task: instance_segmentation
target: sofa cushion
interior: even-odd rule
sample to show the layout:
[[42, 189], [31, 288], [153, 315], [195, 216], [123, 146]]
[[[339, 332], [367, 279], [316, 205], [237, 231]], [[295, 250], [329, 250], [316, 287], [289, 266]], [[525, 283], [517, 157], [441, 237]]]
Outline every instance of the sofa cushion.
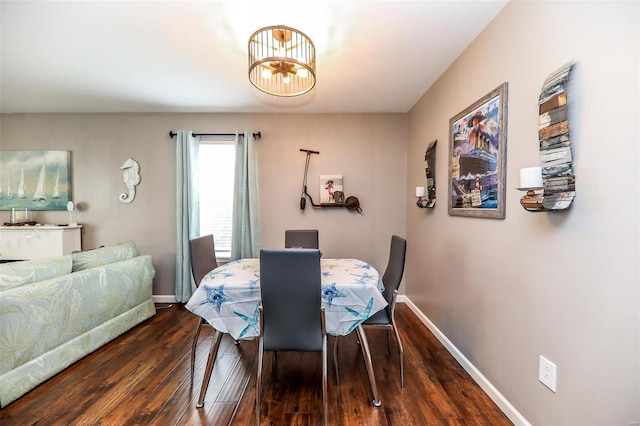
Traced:
[[71, 255], [73, 266], [72, 268], [73, 272], [104, 265], [118, 261], [127, 259], [138, 256], [139, 252], [135, 244], [131, 241], [127, 241], [92, 250], [73, 253]]
[[47, 259], [23, 261], [0, 264], [0, 291], [24, 285], [45, 280], [70, 273], [72, 269], [72, 260], [70, 255]]

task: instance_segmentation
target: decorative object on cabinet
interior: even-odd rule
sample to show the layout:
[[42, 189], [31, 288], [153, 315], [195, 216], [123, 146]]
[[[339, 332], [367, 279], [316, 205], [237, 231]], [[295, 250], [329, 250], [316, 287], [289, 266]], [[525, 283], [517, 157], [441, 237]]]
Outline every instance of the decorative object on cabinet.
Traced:
[[[424, 187], [416, 187], [416, 196], [418, 199], [416, 203], [419, 208], [432, 208], [435, 206], [436, 198], [435, 175], [435, 148], [438, 140], [434, 140], [428, 146], [425, 153], [425, 173], [427, 181], [427, 198], [423, 198], [425, 194]], [[418, 188], [422, 188], [420, 192]]]
[[17, 209], [12, 207], [11, 212], [11, 220], [9, 224], [4, 224], [7, 226], [18, 226], [27, 224], [31, 225], [36, 223], [32, 219], [29, 210], [26, 208], [22, 209], [22, 208]]
[[305, 169], [303, 178], [302, 191], [300, 199], [300, 209], [305, 210], [307, 197], [314, 208], [337, 207], [344, 207], [351, 211], [362, 212], [359, 201], [355, 196], [350, 196], [345, 198], [343, 188], [343, 179], [342, 175], [320, 175], [320, 204], [315, 204], [307, 189], [307, 178], [310, 159], [312, 154], [318, 154], [320, 152], [306, 149], [299, 150], [306, 153]]
[[[530, 191], [521, 199], [521, 203], [527, 211], [555, 211], [568, 209], [575, 197], [575, 177], [572, 164], [571, 142], [569, 134], [567, 86], [573, 62], [569, 62], [550, 74], [544, 82], [539, 99], [539, 128], [538, 133], [541, 167], [540, 185], [544, 192], [535, 194], [535, 203], [531, 203]], [[526, 191], [529, 188], [517, 188]]]
[[71, 174], [70, 163], [70, 151], [49, 150], [51, 151], [0, 151], [0, 210], [25, 209], [42, 211], [65, 210], [66, 204], [70, 198], [70, 178]]
[[77, 226], [77, 223], [73, 222], [73, 213], [75, 210], [75, 205], [72, 200], [67, 203], [67, 210], [69, 213], [69, 225], [72, 226]]
[[487, 218], [497, 218], [501, 219], [505, 217], [505, 186], [508, 82], [501, 85], [450, 119], [449, 189], [448, 208], [449, 215], [454, 215]]
[[123, 164], [120, 168], [123, 172], [123, 181], [126, 187], [127, 187], [128, 193], [121, 193], [119, 196], [120, 201], [123, 203], [130, 203], [134, 200], [136, 193], [136, 187], [140, 182], [139, 165], [137, 161], [130, 157]]
[[256, 88], [268, 94], [283, 97], [289, 97], [301, 95], [309, 92], [316, 84], [316, 60], [314, 44], [308, 36], [300, 31], [283, 25], [263, 27], [252, 34], [248, 43], [249, 65], [249, 79]]

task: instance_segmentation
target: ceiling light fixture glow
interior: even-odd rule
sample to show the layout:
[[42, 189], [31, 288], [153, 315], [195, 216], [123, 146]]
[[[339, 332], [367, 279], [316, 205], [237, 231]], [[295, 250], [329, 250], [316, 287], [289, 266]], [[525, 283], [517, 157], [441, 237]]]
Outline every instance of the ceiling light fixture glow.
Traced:
[[276, 96], [288, 97], [301, 95], [308, 92], [316, 85], [316, 72], [315, 45], [307, 35], [295, 29], [282, 25], [265, 27], [254, 32], [249, 39], [248, 45], [249, 63], [249, 78], [252, 84], [261, 91]]

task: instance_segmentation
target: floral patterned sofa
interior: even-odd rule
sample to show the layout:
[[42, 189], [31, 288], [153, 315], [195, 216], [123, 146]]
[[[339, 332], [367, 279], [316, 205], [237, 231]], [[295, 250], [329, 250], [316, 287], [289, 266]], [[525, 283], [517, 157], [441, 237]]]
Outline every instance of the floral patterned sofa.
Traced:
[[133, 242], [128, 241], [101, 248], [49, 259], [0, 264], [0, 407], [4, 407], [73, 363], [155, 314], [155, 308], [152, 296], [152, 282], [155, 272], [149, 255], [141, 255]]

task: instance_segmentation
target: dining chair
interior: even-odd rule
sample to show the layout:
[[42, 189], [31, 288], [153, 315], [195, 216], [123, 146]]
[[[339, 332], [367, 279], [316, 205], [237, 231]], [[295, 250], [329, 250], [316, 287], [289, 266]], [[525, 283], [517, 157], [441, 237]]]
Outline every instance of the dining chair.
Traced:
[[[406, 240], [394, 234], [391, 239], [390, 253], [386, 269], [383, 275], [382, 280], [384, 287], [383, 295], [388, 304], [385, 308], [377, 312], [362, 323], [363, 328], [383, 328], [387, 330], [387, 347], [389, 353], [390, 351], [390, 332], [393, 331], [399, 350], [400, 373], [401, 379], [401, 387], [404, 387], [404, 374], [403, 349], [398, 330], [394, 317], [396, 300], [399, 286], [400, 286], [405, 266], [406, 250], [407, 244]], [[334, 342], [334, 362], [337, 378], [338, 372], [338, 340], [337, 336]]]
[[296, 248], [319, 249], [319, 242], [318, 229], [314, 230], [285, 230], [285, 248]]
[[260, 287], [262, 304], [259, 311], [260, 319], [260, 328], [256, 388], [256, 421], [260, 425], [260, 416], [263, 356], [265, 351], [273, 351], [322, 352], [322, 381], [324, 425], [327, 425], [327, 338], [324, 309], [321, 304], [321, 284], [320, 251], [316, 249], [293, 250], [289, 249], [275, 250], [262, 249], [260, 253]]
[[[218, 267], [215, 251], [214, 237], [211, 234], [199, 237], [190, 240], [190, 255], [192, 274], [197, 288], [206, 274], [214, 269]], [[203, 317], [199, 317], [199, 320], [193, 340], [191, 354], [191, 385], [193, 385], [194, 376], [195, 356], [197, 344], [202, 325], [206, 322]]]

